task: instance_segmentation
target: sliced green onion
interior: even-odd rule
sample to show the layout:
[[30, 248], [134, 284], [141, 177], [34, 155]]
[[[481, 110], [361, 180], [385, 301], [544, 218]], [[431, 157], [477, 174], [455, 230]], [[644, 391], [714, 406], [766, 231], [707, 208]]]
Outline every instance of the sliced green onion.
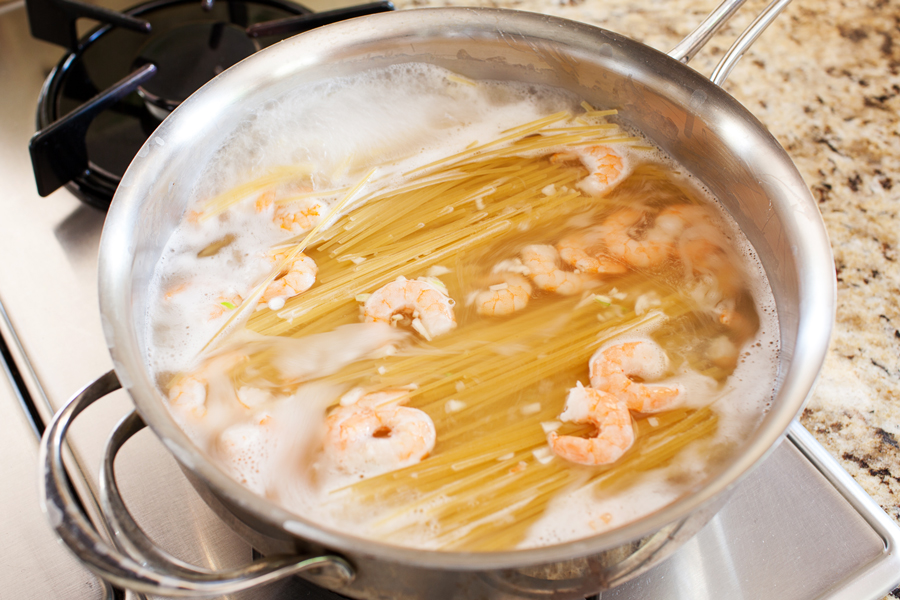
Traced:
[[612, 303], [610, 298], [606, 296], [600, 295], [593, 295], [593, 299], [600, 304], [605, 307], [609, 307]]

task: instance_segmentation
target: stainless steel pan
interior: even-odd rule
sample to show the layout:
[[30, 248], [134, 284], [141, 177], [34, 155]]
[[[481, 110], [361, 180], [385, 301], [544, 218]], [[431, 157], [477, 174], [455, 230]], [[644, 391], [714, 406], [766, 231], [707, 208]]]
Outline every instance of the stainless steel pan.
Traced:
[[[100, 248], [100, 289], [102, 318], [115, 369], [78, 394], [57, 416], [45, 435], [42, 453], [44, 509], [58, 534], [88, 566], [117, 585], [149, 593], [178, 596], [223, 594], [302, 571], [306, 577], [349, 596], [364, 598], [582, 598], [631, 578], [661, 561], [702, 526], [727, 497], [727, 491], [778, 443], [809, 394], [824, 359], [834, 315], [835, 285], [830, 247], [816, 205], [788, 155], [758, 121], [719, 86], [741, 54], [788, 0], [775, 0], [723, 59], [710, 81], [684, 65], [743, 0], [728, 0], [669, 55], [600, 28], [541, 15], [493, 9], [442, 9], [396, 12], [345, 22], [298, 36], [261, 52], [223, 73], [180, 106], [153, 134], [126, 172], [110, 209]], [[257, 496], [233, 481], [198, 451], [172, 419], [144, 361], [146, 341], [143, 336], [149, 278], [167, 240], [187, 207], [189, 191], [210, 154], [254, 108], [297, 84], [409, 61], [428, 61], [474, 79], [517, 80], [564, 87], [596, 105], [616, 107], [623, 122], [635, 126], [688, 170], [722, 202], [757, 250], [773, 289], [780, 322], [781, 350], [777, 381], [761, 383], [775, 389], [772, 408], [738, 455], [694, 493], [619, 529], [581, 540], [544, 548], [483, 554], [411, 550], [324, 529]], [[268, 557], [243, 569], [214, 573], [180, 562], [154, 546], [131, 520], [119, 498], [110, 469], [117, 450], [144, 422], [154, 430], [213, 509]], [[128, 389], [139, 412], [125, 420], [112, 435], [103, 474], [105, 511], [118, 535], [113, 544], [102, 541], [77, 508], [62, 474], [61, 445], [70, 421], [92, 401], [119, 386]]]

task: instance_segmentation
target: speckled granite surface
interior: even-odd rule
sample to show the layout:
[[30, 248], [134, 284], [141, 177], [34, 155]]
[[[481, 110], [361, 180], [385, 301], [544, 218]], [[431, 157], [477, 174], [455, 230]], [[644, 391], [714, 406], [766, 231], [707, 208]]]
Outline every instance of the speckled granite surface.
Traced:
[[[900, 114], [900, 0], [795, 0], [743, 58], [724, 86], [766, 125], [788, 151], [817, 200], [834, 249], [838, 294], [836, 325], [825, 368], [801, 421], [895, 520], [900, 521]], [[664, 50], [670, 49], [717, 4], [715, 0], [500, 0], [483, 4], [543, 12], [599, 25]], [[691, 64], [706, 75], [742, 29], [766, 3], [751, 0]], [[470, 0], [394, 0], [398, 7], [479, 4]]]

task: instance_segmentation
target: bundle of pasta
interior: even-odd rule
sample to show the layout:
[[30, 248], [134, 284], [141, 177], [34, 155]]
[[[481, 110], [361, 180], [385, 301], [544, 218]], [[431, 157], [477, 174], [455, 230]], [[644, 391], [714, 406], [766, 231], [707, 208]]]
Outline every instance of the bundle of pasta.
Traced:
[[[737, 442], [733, 432], [749, 425], [718, 405], [742, 348], [761, 326], [756, 304], [719, 219], [681, 175], [648, 145], [605, 120], [614, 113], [583, 104], [579, 115], [569, 108], [506, 130], [490, 140], [408, 170], [349, 156], [326, 178], [312, 164], [278, 168], [208, 199], [188, 220], [199, 228], [239, 211], [271, 221], [276, 240], [267, 250], [269, 274], [215, 304], [217, 332], [206, 350], [219, 349], [197, 369], [170, 378], [172, 405], [191, 433], [247, 485], [299, 512], [311, 511], [328, 524], [352, 520], [369, 535], [406, 545], [486, 551], [554, 542], [622, 524], [632, 515], [624, 507], [640, 487], [665, 481], [633, 511], [648, 510], [670, 501], [705, 475], [705, 460], [692, 467], [685, 456], [725, 454]], [[653, 378], [678, 380], [677, 392], [657, 404], [632, 398], [646, 375], [638, 371], [593, 373], [590, 362], [634, 338], [655, 346], [664, 358]], [[629, 438], [611, 455], [596, 452], [607, 426], [597, 405], [581, 416], [564, 402], [570, 389], [588, 390], [608, 404], [619, 402], [618, 422]], [[292, 427], [312, 432], [300, 453], [294, 443], [278, 442]], [[199, 250], [200, 259], [229, 251], [227, 235]], [[247, 460], [243, 443], [265, 446], [264, 459]], [[221, 422], [241, 422], [240, 436]], [[303, 268], [309, 283], [294, 283]], [[578, 510], [565, 510], [565, 502], [578, 502]], [[290, 415], [302, 406], [302, 420]]]

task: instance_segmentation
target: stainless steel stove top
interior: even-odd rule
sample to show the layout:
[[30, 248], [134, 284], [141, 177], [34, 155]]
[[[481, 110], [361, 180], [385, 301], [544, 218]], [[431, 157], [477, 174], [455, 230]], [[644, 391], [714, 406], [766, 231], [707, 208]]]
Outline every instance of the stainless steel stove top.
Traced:
[[[104, 214], [84, 205], [64, 189], [42, 199], [37, 194], [27, 149], [34, 127], [35, 104], [41, 85], [63, 51], [29, 37], [23, 2], [0, 4], [0, 272], [0, 332], [20, 377], [18, 390], [9, 377], [0, 376], [0, 482], [0, 538], [25, 540], [24, 544], [0, 545], [0, 596], [20, 598], [60, 597], [81, 599], [110, 597], [111, 591], [56, 544], [37, 507], [37, 441], [16, 395], [29, 394], [44, 421], [80, 388], [112, 367], [104, 340], [97, 306], [96, 258]], [[879, 599], [900, 582], [900, 530], [800, 426], [795, 424], [789, 437], [762, 466], [744, 480], [722, 512], [702, 532], [665, 563], [635, 581], [603, 594], [603, 600], [670, 598]], [[251, 549], [214, 516], [189, 486], [172, 458], [147, 430], [126, 445], [116, 465], [123, 494], [139, 523], [165, 548], [183, 560], [218, 569], [251, 561]], [[97, 516], [94, 494], [105, 438], [117, 420], [131, 409], [127, 394], [120, 392], [92, 406], [72, 430], [71, 476], [90, 514]], [[333, 598], [296, 579], [235, 596], [241, 598]]]

